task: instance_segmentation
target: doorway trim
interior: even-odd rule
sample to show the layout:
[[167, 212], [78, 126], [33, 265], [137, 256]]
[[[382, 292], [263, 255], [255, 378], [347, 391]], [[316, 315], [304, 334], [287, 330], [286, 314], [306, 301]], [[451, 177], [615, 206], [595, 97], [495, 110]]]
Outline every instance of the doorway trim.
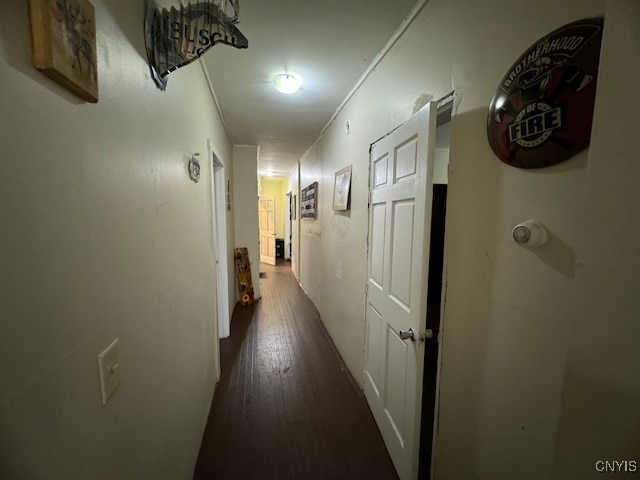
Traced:
[[[447, 276], [447, 265], [448, 257], [446, 237], [447, 233], [447, 224], [446, 217], [450, 199], [449, 192], [450, 180], [447, 174], [447, 190], [444, 208], [445, 214], [444, 234], [440, 302], [439, 314], [436, 320], [438, 324], [436, 337], [437, 351], [434, 402], [430, 451], [430, 454], [428, 459], [429, 463], [428, 479], [435, 479], [436, 472], [437, 452], [437, 446], [439, 423], [440, 397], [440, 389], [443, 349], [443, 333], [448, 281]], [[455, 117], [454, 113], [454, 109], [456, 97], [455, 89], [437, 101], [436, 120], [436, 136], [437, 134], [437, 128], [447, 124], [452, 125]], [[449, 142], [449, 149], [451, 145], [451, 136]], [[450, 158], [447, 167], [448, 170], [450, 163]], [[425, 371], [428, 367], [425, 362]], [[422, 400], [424, 406], [424, 396]], [[424, 447], [420, 444], [420, 448]]]
[[211, 172], [210, 185], [212, 193], [212, 232], [214, 265], [216, 284], [216, 307], [219, 338], [227, 338], [230, 334], [230, 315], [231, 311], [229, 293], [229, 260], [227, 238], [226, 180], [224, 160], [213, 145], [210, 139], [207, 139], [208, 155], [211, 160]]
[[283, 258], [287, 260], [291, 261], [293, 229], [292, 210], [292, 204], [293, 194], [290, 190], [285, 196], [285, 233], [284, 237], [285, 243]]

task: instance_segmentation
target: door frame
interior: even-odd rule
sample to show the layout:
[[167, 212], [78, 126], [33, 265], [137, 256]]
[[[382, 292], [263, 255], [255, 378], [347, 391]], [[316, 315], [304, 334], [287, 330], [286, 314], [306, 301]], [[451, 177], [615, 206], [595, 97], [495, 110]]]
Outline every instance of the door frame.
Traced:
[[[442, 331], [446, 300], [447, 274], [446, 265], [447, 259], [446, 242], [443, 254], [443, 263], [441, 276], [442, 286], [440, 294], [440, 307], [437, 318], [433, 320], [437, 323], [437, 327], [433, 326], [437, 336], [434, 340], [437, 344], [435, 372], [435, 381], [434, 404], [431, 419], [432, 429], [429, 441], [431, 449], [426, 460], [427, 465], [423, 465], [422, 440], [428, 440], [422, 437], [422, 426], [418, 425], [420, 432], [418, 436], [418, 470], [415, 474], [420, 478], [435, 478], [436, 453], [438, 421], [442, 359]], [[437, 101], [433, 103], [436, 111], [435, 130], [442, 125], [453, 122], [453, 108], [455, 97], [455, 91], [452, 91]], [[426, 353], [423, 358], [423, 376], [427, 372], [426, 367], [427, 357]], [[367, 239], [367, 258], [369, 262], [370, 239], [368, 234]], [[420, 396], [420, 402], [424, 410], [424, 390]], [[370, 158], [373, 145], [384, 138], [384, 136], [370, 144]], [[368, 232], [371, 228], [371, 216], [369, 211], [368, 220]], [[371, 180], [371, 162], [369, 157], [369, 183]], [[450, 199], [447, 195], [445, 207], [449, 204]], [[435, 184], [433, 183], [426, 188], [433, 189]], [[367, 300], [365, 300], [365, 316], [367, 307]], [[371, 201], [369, 200], [368, 210], [371, 208]], [[367, 354], [365, 342], [365, 363]], [[426, 294], [429, 295], [429, 287], [427, 286]], [[371, 184], [367, 188], [371, 193]], [[431, 328], [428, 322], [425, 328]], [[427, 304], [426, 296], [423, 303]], [[435, 240], [430, 236], [430, 242]], [[446, 235], [446, 222], [445, 224], [445, 237]], [[368, 275], [366, 284], [368, 288]], [[426, 343], [430, 341], [425, 337]], [[427, 248], [431, 249], [431, 244]], [[367, 272], [370, 270], [368, 265]]]
[[[443, 348], [442, 340], [448, 281], [447, 276], [447, 260], [448, 256], [447, 247], [447, 218], [445, 213], [443, 256], [442, 279], [442, 283], [438, 330], [436, 339], [438, 346], [436, 370], [434, 407], [433, 418], [429, 472], [429, 479], [435, 479], [437, 443], [439, 420], [440, 398], [440, 388]], [[449, 123], [451, 128], [454, 120], [454, 109], [456, 94], [455, 89], [437, 101], [436, 118], [436, 136], [437, 134], [437, 128]], [[445, 211], [448, 211], [450, 199], [450, 180], [447, 174], [447, 190], [445, 206]], [[450, 135], [449, 148], [453, 140]], [[447, 167], [450, 165], [450, 158]]]
[[291, 260], [292, 240], [293, 233], [292, 231], [293, 227], [292, 222], [292, 202], [293, 194], [290, 190], [285, 196], [285, 219], [284, 238], [285, 242], [283, 260]]
[[[435, 474], [438, 421], [440, 402], [440, 386], [442, 362], [442, 331], [445, 309], [447, 281], [447, 271], [446, 267], [447, 257], [446, 241], [445, 244], [443, 260], [441, 301], [438, 322], [438, 335], [436, 339], [438, 346], [435, 385], [435, 404], [433, 412], [433, 429], [431, 437], [431, 449], [427, 473], [427, 478], [431, 479], [435, 478]], [[455, 91], [453, 91], [435, 102], [436, 116], [435, 122], [436, 128], [447, 123], [453, 123], [453, 106], [455, 98]], [[422, 447], [421, 442], [421, 435], [419, 435], [418, 452], [418, 470], [417, 475], [421, 478], [425, 478], [422, 473], [423, 466], [420, 461]], [[370, 238], [367, 234], [367, 261], [369, 261]], [[388, 134], [370, 143], [370, 156], [372, 146]], [[367, 231], [370, 231], [371, 218], [368, 214]], [[371, 182], [371, 163], [369, 163], [368, 181]], [[446, 205], [448, 206], [451, 197], [447, 196]], [[427, 357], [426, 354], [423, 358], [423, 363], [426, 363]], [[367, 302], [365, 298], [365, 314], [366, 316]], [[421, 393], [420, 398], [421, 405], [424, 399]], [[365, 340], [365, 363], [367, 354]], [[369, 200], [368, 210], [372, 207]], [[423, 373], [427, 365], [423, 365]], [[425, 296], [424, 301], [426, 306], [427, 300]], [[368, 277], [365, 285], [368, 287]], [[371, 184], [368, 188], [370, 193]], [[445, 236], [446, 234], [446, 223], [445, 225]]]
[[[424, 182], [432, 182], [433, 154], [435, 140], [436, 102], [429, 102], [404, 122], [385, 135], [371, 143], [369, 147], [367, 264], [365, 312], [366, 323], [365, 354], [365, 396], [375, 418], [399, 477], [408, 480], [418, 479], [420, 434], [420, 422], [422, 410], [422, 379], [424, 364], [424, 346], [427, 303], [426, 299], [428, 267], [422, 264], [429, 254], [428, 246], [420, 251], [415, 241], [419, 239], [420, 245], [429, 242], [432, 188]], [[401, 435], [385, 405], [389, 387], [386, 379], [379, 382], [369, 375], [369, 367], [377, 364], [369, 363], [370, 347], [370, 299], [378, 297], [376, 307], [383, 307], [380, 313], [371, 308], [380, 318], [395, 318], [395, 320], [385, 320], [385, 332], [390, 324], [397, 323], [391, 328], [400, 342], [406, 342], [410, 337], [401, 337], [397, 319], [390, 310], [397, 308], [393, 300], [381, 300], [393, 297], [388, 290], [390, 270], [384, 266], [385, 287], [374, 291], [376, 282], [371, 286], [371, 253], [373, 233], [373, 204], [392, 201], [394, 196], [401, 200], [403, 195], [415, 199], [416, 210], [412, 213], [413, 241], [412, 253], [420, 255], [410, 261], [419, 261], [420, 268], [412, 272], [411, 294], [415, 300], [411, 300], [411, 311], [404, 307], [412, 322], [401, 327], [414, 329], [407, 347], [415, 352], [408, 354], [405, 382], [415, 382], [414, 387], [404, 387], [401, 400], [406, 417], [403, 421], [412, 423]], [[374, 191], [372, 182], [375, 151], [381, 149], [378, 153], [388, 151], [388, 145], [384, 142], [395, 142], [398, 135], [405, 135], [404, 128], [409, 135], [414, 127], [409, 125], [418, 126], [414, 137], [402, 140], [403, 145], [412, 139], [423, 138], [422, 143], [417, 143], [417, 156], [424, 159], [425, 163], [419, 163], [414, 171], [414, 178], [407, 184], [394, 181], [395, 173], [386, 173], [386, 179], [390, 178], [393, 185], [389, 191], [383, 186]], [[377, 372], [387, 372], [389, 351], [382, 349], [376, 353], [381, 354]], [[386, 256], [390, 258], [393, 241], [385, 239], [382, 245]], [[386, 235], [390, 234], [393, 218], [386, 214], [384, 218]], [[384, 169], [390, 168], [395, 172], [395, 166], [385, 164]], [[379, 333], [382, 344], [383, 333]], [[391, 200], [382, 198], [390, 195]]]
[[214, 261], [214, 267], [216, 283], [216, 305], [218, 334], [218, 338], [227, 338], [230, 334], [231, 306], [229, 292], [229, 256], [227, 238], [226, 180], [226, 173], [224, 160], [210, 140], [207, 138], [208, 156], [211, 166], [210, 185], [212, 196], [212, 234]]
[[[290, 173], [291, 183], [291, 190], [294, 196], [293, 209], [295, 213], [295, 219], [292, 220], [292, 234], [291, 267], [293, 273], [297, 281], [300, 282], [300, 253], [301, 249], [300, 244], [301, 223], [300, 218], [300, 210], [299, 206], [300, 198], [300, 162], [298, 161]], [[293, 174], [295, 170], [295, 176]]]

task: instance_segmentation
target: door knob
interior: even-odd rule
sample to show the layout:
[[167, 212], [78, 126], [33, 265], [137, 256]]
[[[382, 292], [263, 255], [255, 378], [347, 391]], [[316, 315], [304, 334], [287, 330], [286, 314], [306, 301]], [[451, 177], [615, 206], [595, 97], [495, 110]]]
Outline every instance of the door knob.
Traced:
[[435, 334], [433, 330], [431, 329], [427, 329], [426, 331], [420, 334], [419, 338], [420, 342], [424, 342], [423, 343], [428, 339], [433, 339], [435, 336]]
[[410, 339], [414, 342], [414, 332], [412, 328], [407, 329], [409, 330], [403, 331], [405, 330], [400, 330], [399, 333], [399, 337], [403, 340]]

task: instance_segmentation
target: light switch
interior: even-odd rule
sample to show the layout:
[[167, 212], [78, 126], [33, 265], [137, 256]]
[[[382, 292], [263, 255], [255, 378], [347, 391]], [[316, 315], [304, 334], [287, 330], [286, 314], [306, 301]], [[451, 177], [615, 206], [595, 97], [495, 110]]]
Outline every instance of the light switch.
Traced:
[[119, 363], [118, 346], [118, 339], [115, 339], [98, 357], [103, 405], [106, 405], [109, 399], [117, 389], [121, 381], [120, 367]]

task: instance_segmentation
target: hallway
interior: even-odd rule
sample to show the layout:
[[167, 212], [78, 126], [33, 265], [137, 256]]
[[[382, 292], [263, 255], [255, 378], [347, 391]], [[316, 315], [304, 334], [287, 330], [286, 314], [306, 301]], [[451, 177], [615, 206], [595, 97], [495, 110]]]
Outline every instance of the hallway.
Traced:
[[341, 361], [320, 322], [318, 313], [295, 280], [287, 263], [273, 267], [260, 263], [260, 268], [267, 276], [259, 281], [263, 298], [253, 306], [234, 310], [230, 337], [221, 341], [221, 378], [214, 397], [195, 472], [194, 479], [332, 479], [393, 479], [397, 478], [392, 464], [363, 395]]

